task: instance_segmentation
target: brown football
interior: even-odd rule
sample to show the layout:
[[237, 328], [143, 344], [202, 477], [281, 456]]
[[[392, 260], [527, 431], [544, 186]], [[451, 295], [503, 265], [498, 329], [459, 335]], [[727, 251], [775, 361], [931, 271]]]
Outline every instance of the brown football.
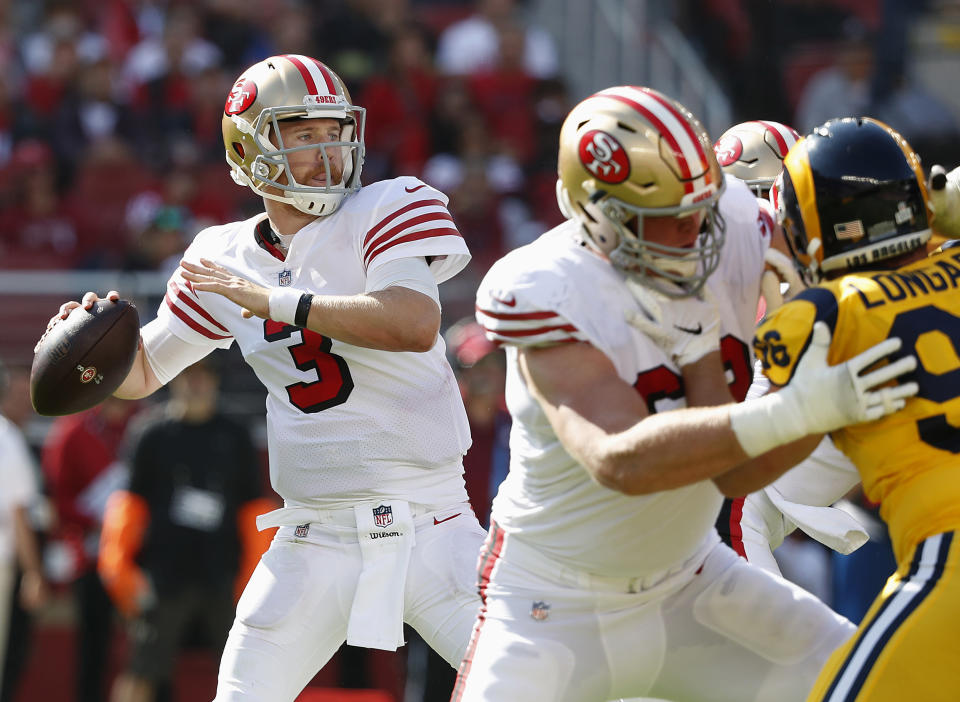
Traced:
[[97, 300], [90, 310], [75, 308], [69, 315], [44, 334], [36, 348], [31, 370], [30, 393], [34, 408], [40, 414], [49, 416], [71, 414], [91, 408], [113, 393], [126, 377], [135, 359], [139, 341], [139, 317], [135, 306], [127, 301]]

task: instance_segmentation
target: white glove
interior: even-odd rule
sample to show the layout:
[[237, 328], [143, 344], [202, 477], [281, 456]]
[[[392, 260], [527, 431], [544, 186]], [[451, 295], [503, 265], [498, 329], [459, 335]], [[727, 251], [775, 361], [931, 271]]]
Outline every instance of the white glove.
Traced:
[[911, 382], [889, 387], [879, 387], [916, 368], [916, 358], [910, 355], [862, 375], [862, 371], [900, 348], [901, 340], [895, 337], [887, 339], [843, 363], [833, 366], [826, 364], [831, 338], [829, 329], [823, 321], [814, 324], [811, 342], [790, 383], [778, 392], [733, 406], [730, 411], [731, 426], [745, 452], [752, 458], [779, 446], [811, 434], [827, 433], [852, 424], [875, 420], [902, 408], [907, 398], [919, 392], [917, 383]]
[[948, 238], [960, 238], [960, 166], [947, 174], [941, 165], [934, 165], [931, 169], [928, 188], [929, 201], [934, 211], [932, 225], [936, 232]]
[[720, 324], [718, 308], [708, 289], [704, 287], [698, 297], [670, 298], [628, 279], [627, 285], [640, 307], [625, 311], [625, 320], [654, 341], [663, 352], [670, 356], [678, 367], [693, 363], [708, 353], [719, 350], [719, 332]]

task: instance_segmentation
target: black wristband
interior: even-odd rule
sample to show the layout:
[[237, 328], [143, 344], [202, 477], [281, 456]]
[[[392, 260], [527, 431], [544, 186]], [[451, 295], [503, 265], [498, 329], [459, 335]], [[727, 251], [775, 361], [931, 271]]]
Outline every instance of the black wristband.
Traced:
[[294, 317], [294, 323], [296, 327], [305, 328], [307, 325], [308, 316], [312, 305], [313, 295], [308, 293], [303, 293], [300, 297], [296, 309]]

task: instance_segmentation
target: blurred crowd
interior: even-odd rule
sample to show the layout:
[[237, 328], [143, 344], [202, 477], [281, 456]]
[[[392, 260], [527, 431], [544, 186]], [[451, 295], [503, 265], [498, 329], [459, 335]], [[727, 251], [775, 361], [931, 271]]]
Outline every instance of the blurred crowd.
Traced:
[[0, 71], [0, 258], [2, 268], [165, 270], [196, 231], [210, 224], [242, 218], [258, 208], [260, 200], [231, 181], [224, 163], [220, 129], [223, 101], [238, 73], [250, 63], [281, 52], [319, 56], [347, 80], [354, 101], [367, 109], [367, 153], [364, 175], [367, 182], [402, 174], [417, 174], [450, 195], [455, 218], [481, 268], [544, 224], [530, 220], [555, 217], [553, 163], [558, 127], [568, 107], [555, 47], [545, 32], [528, 31], [514, 0], [421, 5], [407, 0], [352, 0], [303, 3], [279, 0], [255, 3], [128, 0], [23, 2], [1, 2]]
[[[195, 232], [210, 224], [242, 218], [258, 210], [260, 200], [229, 180], [219, 132], [222, 104], [238, 72], [254, 61], [278, 53], [302, 53], [323, 59], [346, 80], [355, 103], [367, 108], [365, 181], [412, 173], [450, 195], [451, 210], [475, 257], [471, 268], [480, 276], [494, 259], [559, 221], [554, 195], [556, 143], [562, 119], [574, 101], [561, 72], [561, 47], [530, 19], [533, 3], [514, 0], [273, 0], [255, 3], [169, 0], [0, 0], [0, 269], [81, 269], [168, 270]], [[899, 129], [924, 156], [929, 143], [950, 143], [957, 134], [956, 115], [909, 74], [907, 36], [912, 20], [930, 3], [901, 0], [790, 0], [779, 4], [741, 0], [686, 0], [668, 9], [731, 98], [736, 119], [776, 119], [803, 131], [835, 114], [870, 113]]]

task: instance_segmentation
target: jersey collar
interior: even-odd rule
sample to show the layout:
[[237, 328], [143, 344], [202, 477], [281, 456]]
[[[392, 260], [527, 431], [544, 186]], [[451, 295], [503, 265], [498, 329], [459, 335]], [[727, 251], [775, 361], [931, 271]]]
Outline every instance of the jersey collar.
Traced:
[[265, 217], [261, 221], [256, 224], [254, 232], [257, 244], [275, 258], [281, 261], [285, 261], [285, 256], [279, 246], [279, 239], [272, 229], [269, 223], [269, 219]]

